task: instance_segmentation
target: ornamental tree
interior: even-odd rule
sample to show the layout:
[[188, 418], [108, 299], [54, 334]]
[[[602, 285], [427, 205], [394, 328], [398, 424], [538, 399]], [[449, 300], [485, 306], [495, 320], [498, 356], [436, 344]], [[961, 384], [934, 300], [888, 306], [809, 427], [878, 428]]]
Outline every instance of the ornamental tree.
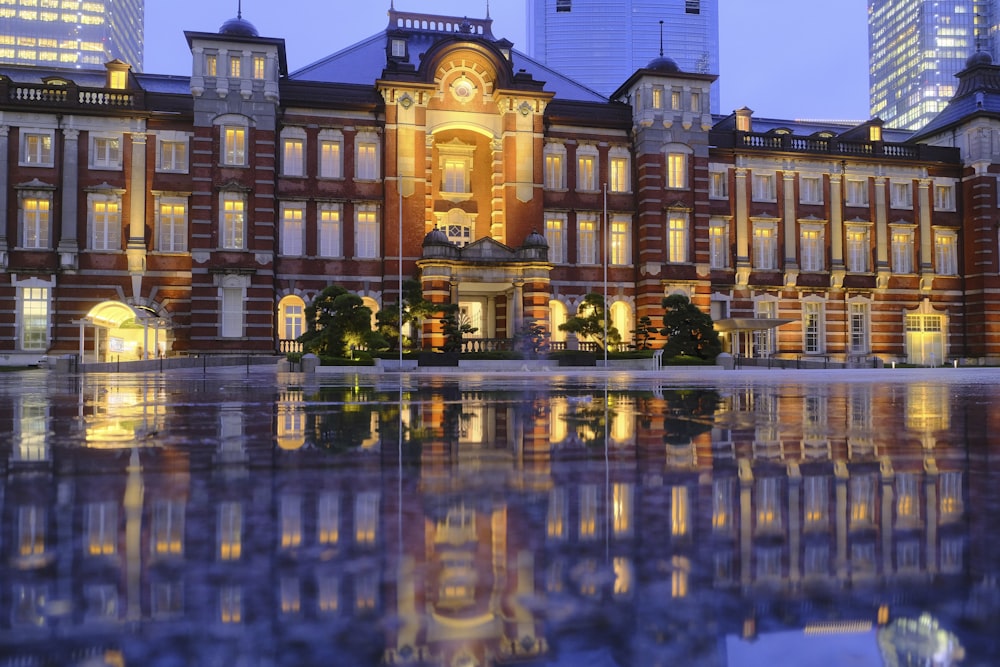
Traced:
[[700, 310], [685, 296], [676, 294], [664, 298], [662, 303], [665, 310], [664, 319], [664, 326], [659, 333], [667, 339], [664, 345], [664, 356], [669, 357], [685, 355], [708, 359], [713, 358], [721, 352], [721, 343], [717, 331], [715, 331], [711, 317]]

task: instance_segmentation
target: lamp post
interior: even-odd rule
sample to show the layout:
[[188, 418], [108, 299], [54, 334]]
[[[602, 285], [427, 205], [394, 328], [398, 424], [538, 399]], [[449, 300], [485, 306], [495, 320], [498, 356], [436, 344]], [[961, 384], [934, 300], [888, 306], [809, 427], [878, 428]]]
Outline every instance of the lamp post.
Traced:
[[608, 271], [610, 247], [610, 226], [608, 218], [607, 203], [607, 183], [604, 183], [603, 188], [604, 245], [603, 280], [604, 284], [603, 299], [603, 316], [604, 335], [603, 339], [604, 357], [604, 367], [606, 372], [608, 367], [608, 319], [609, 315], [608, 298]]

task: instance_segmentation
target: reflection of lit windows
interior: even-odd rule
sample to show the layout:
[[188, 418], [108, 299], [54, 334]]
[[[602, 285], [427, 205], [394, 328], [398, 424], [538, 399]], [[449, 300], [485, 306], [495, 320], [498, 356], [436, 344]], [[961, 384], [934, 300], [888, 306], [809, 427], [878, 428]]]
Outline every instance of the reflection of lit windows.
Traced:
[[357, 495], [355, 502], [355, 542], [360, 545], [370, 545], [375, 544], [378, 521], [378, 511], [379, 501], [378, 494], [374, 492], [365, 492]]
[[582, 484], [579, 488], [579, 534], [581, 539], [593, 539], [597, 534], [598, 515], [599, 511], [598, 502], [598, 490], [596, 485], [588, 484]]
[[217, 533], [219, 549], [219, 558], [224, 561], [235, 561], [241, 558], [242, 547], [243, 509], [240, 502], [221, 502], [218, 509], [218, 524]]
[[554, 558], [546, 572], [546, 592], [551, 593], [559, 593], [563, 591], [564, 587], [564, 571], [565, 567], [564, 560], [560, 558]]
[[688, 488], [684, 486], [673, 486], [671, 489], [671, 534], [675, 537], [681, 537], [688, 535], [690, 520], [690, 508], [689, 503]]
[[116, 553], [118, 533], [118, 506], [112, 501], [88, 503], [85, 511], [86, 523], [86, 554], [92, 556], [112, 555]]
[[282, 494], [279, 498], [280, 543], [282, 549], [289, 549], [301, 546], [302, 542], [302, 499], [300, 495]]
[[13, 452], [13, 460], [18, 461], [46, 461], [50, 455], [47, 445], [48, 421], [48, 412], [46, 402], [30, 397], [25, 397], [21, 400], [19, 417], [15, 422], [15, 438], [16, 446]]
[[859, 475], [851, 478], [849, 489], [850, 516], [851, 528], [853, 529], [870, 527], [874, 521], [876, 489], [874, 475]]
[[756, 578], [760, 581], [771, 579], [780, 579], [782, 571], [782, 548], [778, 546], [760, 545], [754, 550], [754, 559], [756, 566]]
[[690, 559], [680, 556], [674, 556], [671, 560], [671, 595], [675, 598], [682, 598], [687, 596], [689, 588], [689, 580], [691, 568]]
[[84, 588], [85, 610], [84, 614], [87, 622], [115, 621], [118, 617], [118, 599], [119, 595], [116, 586], [109, 584], [86, 584]]
[[732, 552], [727, 550], [715, 551], [713, 559], [713, 573], [715, 585], [720, 586], [733, 583], [736, 575], [734, 556]]
[[[568, 403], [563, 399], [557, 399], [553, 398], [550, 403], [550, 419], [549, 442], [553, 444], [561, 443], [568, 436], [568, 423], [567, 419], [568, 411]], [[558, 324], [553, 317], [551, 329], [556, 332], [559, 323], [566, 322], [564, 317]], [[554, 304], [560, 302], [550, 302], [550, 313]]]
[[814, 530], [821, 531], [827, 528], [829, 517], [829, 483], [828, 478], [816, 475], [812, 475], [803, 478], [804, 510], [804, 521], [806, 530]]
[[219, 593], [220, 621], [225, 624], [235, 624], [242, 623], [242, 587], [231, 585], [221, 586]]
[[940, 554], [940, 569], [944, 573], [958, 574], [964, 570], [964, 552], [965, 548], [964, 539], [960, 536], [953, 537], [945, 537], [941, 539]]
[[897, 473], [895, 482], [897, 527], [915, 525], [919, 518], [919, 504], [918, 481], [917, 476], [911, 473]]
[[320, 612], [326, 614], [332, 614], [339, 610], [339, 581], [335, 573], [331, 572], [325, 572], [317, 575], [317, 605]]
[[621, 536], [631, 534], [632, 529], [633, 497], [633, 489], [631, 484], [625, 483], [615, 483], [612, 488], [613, 514], [613, 523], [612, 528], [615, 535]]
[[712, 521], [713, 531], [720, 534], [728, 534], [734, 529], [734, 511], [733, 503], [735, 484], [734, 478], [721, 478], [713, 480], [713, 508]]
[[951, 397], [946, 386], [935, 386], [924, 384], [915, 384], [906, 388], [904, 414], [905, 426], [907, 430], [919, 433], [928, 433], [948, 429], [950, 425], [950, 407]]
[[615, 557], [613, 561], [614, 579], [613, 590], [614, 596], [625, 596], [631, 593], [633, 577], [634, 577], [632, 563], [628, 558], [622, 557]]
[[283, 614], [296, 614], [300, 612], [301, 608], [301, 586], [298, 578], [293, 576], [284, 576], [280, 578], [279, 587], [281, 610]]
[[48, 585], [42, 584], [26, 584], [16, 583], [12, 586], [10, 603], [11, 615], [11, 626], [18, 627], [45, 628], [47, 622], [48, 613], [44, 610], [49, 601]]
[[18, 545], [18, 555], [22, 557], [38, 556], [45, 553], [46, 517], [45, 507], [31, 505], [18, 507], [17, 541]]
[[183, 554], [183, 545], [185, 510], [185, 504], [179, 500], [158, 500], [153, 503], [151, 533], [151, 550], [155, 556], [178, 556]]
[[919, 540], [908, 539], [897, 541], [896, 548], [896, 563], [897, 571], [901, 573], [908, 572], [915, 573], [920, 571], [920, 554], [921, 548]]
[[322, 492], [318, 498], [317, 517], [317, 542], [322, 545], [335, 545], [339, 540], [340, 508], [339, 497], [333, 492]]
[[576, 571], [579, 581], [579, 595], [592, 598], [596, 596], [599, 588], [598, 583], [598, 570], [597, 563], [592, 559], [586, 559], [578, 564]]
[[803, 574], [808, 577], [826, 577], [829, 573], [830, 552], [829, 545], [825, 544], [808, 544], [805, 548], [803, 562]]
[[939, 492], [940, 514], [943, 521], [950, 521], [961, 516], [964, 512], [962, 472], [942, 472], [939, 478], [940, 488]]
[[373, 569], [362, 573], [355, 577], [354, 581], [355, 587], [355, 607], [357, 611], [373, 610], [375, 607], [376, 596], [378, 592], [379, 583], [377, 574]]
[[563, 539], [567, 536], [566, 525], [566, 519], [568, 510], [567, 503], [567, 493], [565, 488], [559, 487], [555, 487], [550, 490], [549, 494], [547, 514], [547, 531], [548, 537], [558, 539]]
[[150, 604], [152, 617], [156, 619], [162, 619], [180, 616], [184, 612], [183, 589], [183, 581], [157, 581], [150, 584]]
[[780, 479], [773, 477], [764, 477], [756, 480], [756, 491], [755, 506], [758, 531], [765, 531], [770, 532], [780, 530], [782, 525], [780, 487]]

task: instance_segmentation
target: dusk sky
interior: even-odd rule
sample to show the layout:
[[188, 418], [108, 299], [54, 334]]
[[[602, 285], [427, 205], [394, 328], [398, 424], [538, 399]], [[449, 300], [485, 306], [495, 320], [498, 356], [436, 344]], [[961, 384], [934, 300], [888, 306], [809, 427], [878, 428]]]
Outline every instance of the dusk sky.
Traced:
[[[839, 0], [835, 3], [800, 0], [719, 0], [721, 109], [724, 113], [747, 105], [760, 117], [795, 119], [867, 121], [868, 117], [867, 0]], [[357, 3], [332, 0], [242, 0], [243, 17], [254, 24], [262, 36], [285, 39], [289, 70], [295, 70], [386, 28], [389, 0], [362, 1]], [[183, 31], [214, 32], [237, 12], [237, 0], [149, 0], [146, 4], [145, 72], [169, 74], [190, 74], [190, 56]], [[489, 3], [495, 36], [511, 39], [518, 51], [527, 52], [524, 0], [494, 0]], [[486, 12], [486, 0], [394, 0], [397, 10], [456, 16], [482, 17]]]

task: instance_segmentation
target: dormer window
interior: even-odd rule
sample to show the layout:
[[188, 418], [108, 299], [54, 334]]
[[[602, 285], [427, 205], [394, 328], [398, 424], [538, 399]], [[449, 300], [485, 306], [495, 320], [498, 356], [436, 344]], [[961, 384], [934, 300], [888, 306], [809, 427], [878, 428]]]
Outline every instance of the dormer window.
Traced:
[[869, 135], [870, 141], [882, 141], [882, 136], [881, 127], [876, 125], [872, 125], [869, 129]]
[[217, 76], [217, 56], [214, 54], [207, 54], [205, 57], [205, 76], [213, 77]]
[[120, 71], [109, 71], [109, 88], [117, 90], [122, 90], [126, 88], [127, 76], [127, 72], [119, 70]]
[[390, 47], [391, 49], [391, 57], [396, 58], [405, 59], [407, 55], [407, 43], [405, 39], [401, 38], [392, 38]]

